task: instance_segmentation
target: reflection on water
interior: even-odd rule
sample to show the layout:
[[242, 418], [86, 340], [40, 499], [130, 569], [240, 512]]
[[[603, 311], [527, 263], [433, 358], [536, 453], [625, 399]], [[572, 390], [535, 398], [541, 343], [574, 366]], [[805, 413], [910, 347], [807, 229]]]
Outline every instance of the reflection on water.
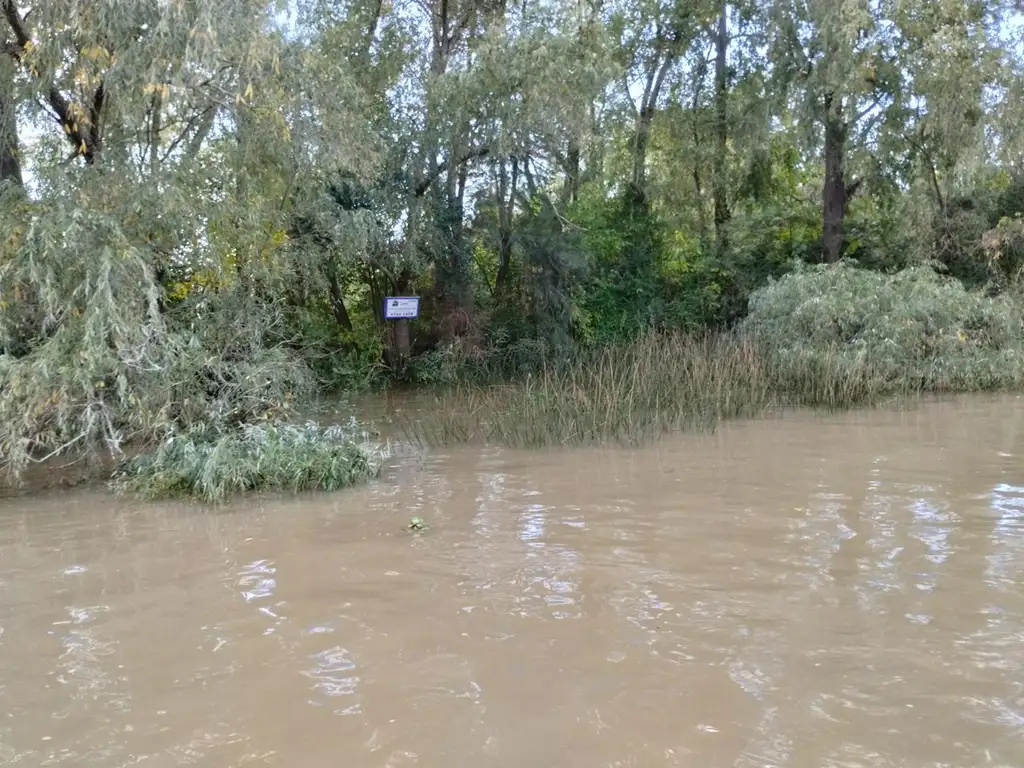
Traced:
[[[219, 510], [116, 502], [99, 492], [11, 499], [0, 510], [0, 765], [178, 766], [581, 766], [1018, 766], [1024, 763], [1024, 469], [1017, 425], [1024, 413], [1024, 400], [1001, 398], [931, 403], [904, 413], [871, 412], [729, 424], [714, 436], [683, 436], [643, 449], [533, 453], [469, 450], [399, 459], [380, 483], [342, 494], [244, 502]], [[413, 514], [431, 526], [423, 536], [401, 530]]]

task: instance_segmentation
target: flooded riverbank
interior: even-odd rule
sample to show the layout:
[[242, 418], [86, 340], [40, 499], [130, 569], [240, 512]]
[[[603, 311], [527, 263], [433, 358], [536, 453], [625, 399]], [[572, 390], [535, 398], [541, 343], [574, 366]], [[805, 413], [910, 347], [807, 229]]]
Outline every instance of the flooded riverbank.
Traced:
[[[903, 412], [864, 411], [826, 417], [807, 414], [723, 425], [714, 435], [682, 435], [639, 449], [526, 452], [471, 448], [399, 457], [377, 483], [342, 493], [242, 502], [218, 510], [117, 500], [97, 488], [0, 500], [0, 763], [14, 765], [372, 767], [543, 766], [1012, 766], [1024, 759], [1024, 399], [1009, 397], [930, 402]], [[424, 518], [426, 532], [402, 531], [412, 515]]]

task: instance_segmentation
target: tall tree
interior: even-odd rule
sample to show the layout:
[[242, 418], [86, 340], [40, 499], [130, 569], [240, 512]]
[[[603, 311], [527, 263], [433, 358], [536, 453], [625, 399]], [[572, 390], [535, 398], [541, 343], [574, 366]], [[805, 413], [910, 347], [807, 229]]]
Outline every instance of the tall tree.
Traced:
[[672, 71], [697, 37], [699, 18], [694, 4], [679, 0], [627, 0], [612, 12], [612, 30], [620, 51], [618, 57], [622, 68], [621, 95], [632, 118], [632, 134], [630, 143], [631, 171], [628, 183], [636, 200], [644, 203], [647, 198], [647, 161], [653, 122], [659, 110]]
[[[0, 313], [0, 462], [19, 470], [37, 456], [104, 446], [115, 451], [128, 439], [151, 439], [196, 423], [226, 424], [285, 406], [287, 392], [305, 387], [304, 370], [283, 348], [279, 302], [267, 300], [288, 285], [288, 266], [282, 259], [284, 213], [295, 196], [295, 181], [321, 165], [348, 163], [357, 168], [364, 152], [338, 137], [359, 137], [359, 121], [347, 119], [343, 101], [334, 99], [338, 80], [314, 84], [275, 28], [275, 8], [263, 0], [218, 0], [202, 3], [169, 3], [153, 0], [84, 3], [68, 0], [32, 4], [31, 13], [14, 0], [1, 0], [7, 60], [21, 71], [4, 94], [42, 136], [18, 155], [33, 172], [33, 195], [0, 197], [0, 240], [4, 248], [0, 287], [6, 306]], [[331, 144], [311, 128], [330, 125]], [[245, 132], [244, 152], [238, 151], [237, 130]]]
[[777, 85], [797, 99], [793, 107], [820, 129], [818, 143], [823, 161], [822, 212], [823, 250], [826, 261], [837, 262], [843, 254], [843, 230], [849, 201], [863, 183], [863, 177], [852, 176], [848, 163], [851, 148], [868, 144], [899, 86], [899, 71], [889, 27], [878, 17], [878, 7], [862, 0], [777, 0], [769, 9], [765, 22], [769, 26]]
[[714, 217], [718, 251], [722, 255], [726, 249], [726, 226], [730, 217], [728, 197], [728, 176], [727, 165], [729, 130], [729, 116], [728, 112], [729, 92], [728, 63], [729, 29], [728, 25], [729, 7], [729, 0], [722, 0], [718, 18], [717, 30], [715, 36], [715, 136], [716, 140], [714, 160]]
[[986, 90], [998, 84], [1003, 52], [996, 38], [1006, 6], [1001, 0], [944, 1], [923, 3], [918, 0], [890, 0], [886, 7], [887, 17], [892, 20], [900, 36], [900, 67], [906, 79], [891, 114], [892, 130], [925, 180], [937, 212], [944, 218], [960, 162], [973, 152], [976, 156], [983, 148]]

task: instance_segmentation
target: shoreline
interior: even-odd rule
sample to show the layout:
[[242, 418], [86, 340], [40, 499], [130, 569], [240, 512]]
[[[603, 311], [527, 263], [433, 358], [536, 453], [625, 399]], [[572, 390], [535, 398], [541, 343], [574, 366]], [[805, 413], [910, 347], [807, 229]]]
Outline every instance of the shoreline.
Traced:
[[[30, 467], [22, 477], [20, 484], [14, 484], [9, 476], [0, 476], [0, 504], [28, 497], [89, 489], [101, 490], [112, 497], [117, 496], [108, 486], [111, 474], [121, 459], [115, 459], [107, 454], [92, 454], [70, 462], [55, 459]], [[782, 421], [796, 414], [819, 414], [826, 417], [841, 414], [887, 410], [898, 413], [922, 406], [973, 400], [996, 400], [1002, 398], [1024, 396], [1024, 392], [1005, 391], [964, 393], [923, 392], [912, 396], [895, 396], [878, 402], [866, 403], [840, 408], [801, 406], [770, 407], [757, 416], [739, 416], [722, 418], [711, 427], [711, 432], [725, 426], [766, 421]], [[709, 432], [695, 427], [665, 431], [636, 446], [622, 445], [611, 439], [606, 445], [599, 443], [525, 448], [470, 440], [439, 445], [433, 445], [400, 438], [396, 433], [385, 438], [394, 445], [406, 445], [418, 453], [444, 448], [485, 447], [528, 453], [537, 453], [613, 447], [636, 451], [643, 447], [677, 435]], [[379, 410], [369, 423], [378, 428], [395, 410], [393, 401], [389, 410]], [[413, 389], [402, 393], [413, 401], [429, 392]], [[287, 493], [297, 497], [307, 491]], [[391, 433], [390, 429], [380, 429], [382, 434]], [[408, 458], [406, 451], [401, 451], [401, 457]], [[398, 458], [393, 452], [390, 461]], [[207, 504], [190, 500], [203, 506]]]

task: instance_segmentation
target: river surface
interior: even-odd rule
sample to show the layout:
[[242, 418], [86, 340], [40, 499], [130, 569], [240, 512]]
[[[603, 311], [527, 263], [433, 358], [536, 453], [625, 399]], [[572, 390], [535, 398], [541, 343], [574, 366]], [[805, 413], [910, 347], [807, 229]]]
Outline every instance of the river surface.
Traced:
[[[470, 448], [394, 460], [379, 483], [329, 496], [255, 500], [215, 511], [182, 505], [127, 503], [96, 489], [0, 500], [0, 766], [375, 768], [474, 768], [942, 766], [1023, 766], [1024, 751], [1024, 399], [995, 398], [930, 402], [902, 412], [868, 411], [831, 416], [804, 414], [724, 425], [716, 434], [678, 436], [640, 450], [609, 449], [534, 453]], [[430, 528], [417, 536], [401, 529], [415, 514]]]

